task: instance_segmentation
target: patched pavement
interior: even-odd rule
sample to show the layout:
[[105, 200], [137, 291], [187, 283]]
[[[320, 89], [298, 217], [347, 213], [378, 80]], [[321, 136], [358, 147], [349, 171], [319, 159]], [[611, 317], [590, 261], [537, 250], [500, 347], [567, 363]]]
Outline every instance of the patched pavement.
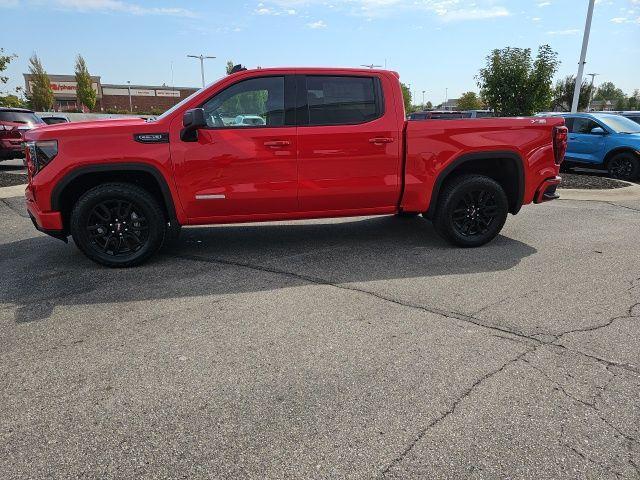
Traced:
[[185, 229], [179, 246], [140, 268], [114, 271], [93, 265], [73, 247], [35, 232], [19, 198], [0, 199], [0, 470], [3, 478], [347, 478], [640, 478], [640, 202], [560, 202], [524, 208], [517, 217], [510, 216], [502, 235], [490, 245], [476, 250], [454, 249], [440, 241], [427, 220], [384, 217]]

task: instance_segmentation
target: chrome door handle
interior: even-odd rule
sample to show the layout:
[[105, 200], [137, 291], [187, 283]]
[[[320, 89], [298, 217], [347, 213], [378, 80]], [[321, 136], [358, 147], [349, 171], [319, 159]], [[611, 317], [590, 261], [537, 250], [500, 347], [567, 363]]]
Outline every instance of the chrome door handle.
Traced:
[[274, 141], [268, 141], [264, 142], [264, 146], [271, 147], [276, 147], [289, 146], [291, 142], [290, 141], [282, 140], [278, 140]]
[[395, 142], [393, 138], [383, 137], [375, 137], [377, 138], [373, 138], [369, 139], [369, 142], [373, 144], [383, 144]]

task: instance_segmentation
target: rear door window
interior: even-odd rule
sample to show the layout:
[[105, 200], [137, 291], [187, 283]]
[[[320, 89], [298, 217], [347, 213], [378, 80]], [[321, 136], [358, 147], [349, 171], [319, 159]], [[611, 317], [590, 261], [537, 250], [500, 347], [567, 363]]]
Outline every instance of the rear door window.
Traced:
[[323, 76], [306, 76], [307, 118], [302, 118], [300, 123], [313, 126], [328, 125], [342, 125], [366, 123], [382, 116], [383, 112], [382, 95], [378, 79], [373, 77]]
[[591, 134], [591, 130], [601, 126], [596, 122], [587, 118], [581, 118], [577, 117], [573, 119], [573, 123], [571, 127], [571, 133], [582, 134]]

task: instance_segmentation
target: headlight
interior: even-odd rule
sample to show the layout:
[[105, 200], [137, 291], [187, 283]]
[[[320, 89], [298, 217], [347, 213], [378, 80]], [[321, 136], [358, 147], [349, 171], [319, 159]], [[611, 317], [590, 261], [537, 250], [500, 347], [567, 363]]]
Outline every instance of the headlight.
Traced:
[[26, 145], [28, 151], [27, 162], [30, 163], [32, 176], [36, 175], [41, 170], [53, 160], [57, 156], [58, 150], [58, 144], [56, 140], [48, 140], [44, 141], [27, 142]]

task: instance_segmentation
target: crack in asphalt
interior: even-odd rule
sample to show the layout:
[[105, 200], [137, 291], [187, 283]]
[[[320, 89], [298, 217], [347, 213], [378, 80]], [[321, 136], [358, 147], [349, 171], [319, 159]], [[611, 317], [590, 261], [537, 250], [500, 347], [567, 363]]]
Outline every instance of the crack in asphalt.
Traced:
[[429, 431], [455, 412], [459, 404], [463, 402], [468, 397], [484, 382], [504, 371], [509, 366], [516, 363], [528, 354], [536, 351], [541, 345], [538, 345], [523, 352], [505, 363], [500, 367], [484, 375], [477, 380], [459, 396], [454, 401], [448, 409], [436, 418], [428, 425], [420, 430], [416, 438], [396, 457], [381, 471], [381, 477], [385, 477], [392, 468], [402, 462], [405, 457], [409, 454], [418, 442], [420, 442]]
[[[557, 334], [547, 334], [554, 339], [550, 341], [544, 341], [522, 332], [487, 324], [472, 316], [452, 311], [408, 303], [385, 295], [349, 285], [332, 282], [324, 279], [263, 265], [255, 265], [251, 263], [181, 254], [172, 257], [193, 261], [233, 266], [296, 278], [313, 284], [327, 286], [371, 296], [403, 307], [415, 309], [450, 319], [469, 323], [479, 327], [509, 335], [517, 338], [506, 338], [500, 335], [492, 334], [506, 340], [515, 341], [529, 346], [532, 341], [534, 346], [506, 362], [500, 367], [482, 376], [452, 402], [450, 407], [425, 427], [421, 429], [416, 437], [407, 447], [382, 470], [381, 475], [383, 477], [409, 454], [418, 442], [424, 438], [428, 431], [438, 425], [448, 417], [454, 414], [459, 404], [472, 394], [482, 383], [504, 371], [508, 366], [516, 363], [529, 354], [544, 346], [555, 347], [581, 355], [604, 364], [608, 367], [616, 367], [635, 373], [640, 373], [636, 366], [628, 364], [623, 364], [570, 348], [558, 343], [565, 335], [582, 332], [595, 331], [609, 326], [618, 320], [625, 318], [635, 318], [633, 311], [640, 303], [635, 303], [628, 308], [627, 315], [613, 317], [602, 324], [571, 330]], [[637, 439], [627, 435], [603, 417], [594, 405], [572, 396], [561, 386], [541, 371], [549, 381], [557, 385], [560, 391], [569, 398], [594, 410], [602, 421], [629, 442], [639, 444]], [[640, 278], [632, 280], [628, 293], [635, 288], [635, 284]], [[504, 299], [495, 304], [503, 303]], [[634, 465], [630, 458], [629, 462]]]
[[626, 315], [621, 315], [613, 317], [604, 322], [604, 323], [576, 329], [569, 330], [561, 333], [556, 341], [562, 338], [563, 336], [574, 333], [580, 333], [594, 331], [607, 327], [611, 325], [615, 322], [619, 320], [636, 318], [636, 315], [633, 314], [633, 310], [640, 305], [640, 302], [634, 304], [629, 307]]
[[345, 284], [332, 282], [324, 279], [263, 265], [258, 265], [237, 261], [213, 258], [202, 257], [195, 255], [190, 255], [178, 254], [171, 257], [194, 261], [221, 264], [231, 266], [235, 266], [264, 272], [296, 278], [311, 283], [318, 285], [329, 286], [340, 289], [364, 294], [401, 306], [418, 310], [455, 320], [470, 323], [476, 326], [510, 335], [538, 344], [545, 344], [541, 340], [521, 332], [484, 323], [483, 321], [475, 317], [458, 312], [441, 309], [433, 307], [428, 307], [399, 300], [379, 293]]
[[560, 437], [558, 440], [559, 445], [569, 450], [574, 453], [582, 459], [601, 468], [606, 471], [616, 476], [616, 478], [622, 478], [623, 474], [612, 469], [606, 465], [591, 458], [587, 455], [584, 454], [571, 445], [563, 441], [565, 437], [564, 432], [564, 425], [560, 424]]
[[[633, 453], [632, 444], [640, 445], [640, 441], [624, 432], [605, 418], [598, 408], [597, 403], [612, 382], [619, 374], [611, 370], [609, 366], [605, 366], [610, 375], [610, 377], [602, 387], [597, 387], [599, 391], [594, 397], [592, 402], [585, 401], [571, 394], [556, 380], [551, 377], [543, 370], [532, 364], [527, 360], [523, 358], [522, 361], [526, 363], [531, 368], [539, 373], [550, 383], [555, 386], [557, 391], [561, 392], [565, 397], [580, 404], [595, 413], [601, 421], [627, 442], [628, 454], [628, 463], [639, 472], [636, 465], [633, 460]], [[603, 468], [619, 477], [624, 475], [599, 462], [593, 460], [565, 442], [560, 442], [562, 446], [566, 447], [577, 454], [582, 458]], [[564, 427], [561, 423], [561, 432], [560, 439], [564, 438]]]

